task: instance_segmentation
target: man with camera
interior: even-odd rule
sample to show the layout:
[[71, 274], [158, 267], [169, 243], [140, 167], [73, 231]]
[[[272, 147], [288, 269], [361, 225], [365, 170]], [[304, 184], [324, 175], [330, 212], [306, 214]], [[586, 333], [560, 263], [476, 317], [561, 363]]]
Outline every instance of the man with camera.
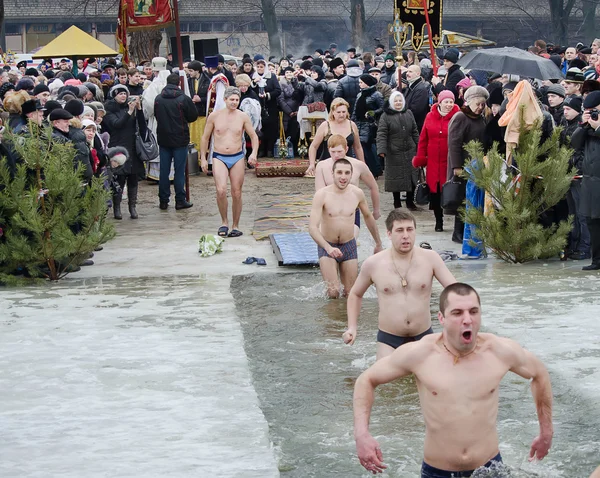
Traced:
[[571, 146], [576, 149], [583, 148], [584, 152], [584, 157], [582, 165], [583, 180], [582, 178], [580, 203], [581, 215], [585, 216], [591, 239], [591, 249], [592, 261], [591, 265], [582, 268], [587, 271], [600, 270], [600, 108], [600, 91], [595, 91], [588, 94], [583, 103], [584, 112], [582, 116], [581, 125], [574, 131], [571, 141]]

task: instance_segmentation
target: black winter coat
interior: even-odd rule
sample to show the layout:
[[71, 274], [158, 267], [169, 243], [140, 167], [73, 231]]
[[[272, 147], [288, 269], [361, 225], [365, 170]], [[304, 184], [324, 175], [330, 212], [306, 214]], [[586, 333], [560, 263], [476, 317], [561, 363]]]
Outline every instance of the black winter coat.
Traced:
[[581, 186], [580, 205], [580, 213], [584, 216], [593, 219], [600, 219], [600, 132], [586, 125], [576, 129], [573, 134], [571, 140], [571, 144], [573, 148], [578, 149], [583, 148], [584, 152], [584, 158], [582, 164], [582, 169], [583, 177]]
[[263, 110], [263, 122], [267, 121], [270, 122], [278, 122], [278, 112], [277, 99], [281, 93], [281, 87], [275, 75], [269, 72], [265, 72], [263, 76], [266, 81], [264, 88], [264, 93], [267, 95], [263, 98], [260, 98], [260, 88], [254, 78], [255, 85], [253, 88], [254, 92], [259, 96]]
[[348, 102], [350, 106], [349, 111], [353, 111], [357, 96], [360, 93], [359, 78], [358, 76], [346, 76], [338, 81], [334, 95], [335, 98], [340, 97], [344, 99]]
[[134, 85], [127, 84], [126, 86], [127, 86], [130, 95], [137, 96], [141, 97], [144, 91], [143, 86], [140, 84], [134, 86]]
[[145, 173], [145, 168], [143, 163], [139, 158], [136, 151], [135, 142], [136, 132], [138, 125], [143, 129], [146, 125], [144, 115], [142, 110], [135, 110], [135, 114], [131, 115], [128, 112], [129, 107], [127, 103], [119, 104], [113, 98], [105, 103], [106, 114], [102, 122], [103, 130], [109, 133], [110, 137], [109, 147], [122, 146], [128, 151], [129, 159], [118, 172], [122, 175], [127, 175], [132, 174], [141, 175]]
[[188, 123], [194, 122], [198, 117], [198, 113], [194, 103], [178, 86], [168, 84], [156, 98], [154, 105], [154, 113], [157, 123], [157, 139], [159, 146], [170, 148], [176, 148], [187, 147], [190, 141], [189, 127]]
[[202, 117], [206, 116], [207, 110], [207, 96], [211, 78], [210, 77], [207, 72], [201, 72], [199, 79], [198, 86], [197, 90], [195, 87], [195, 79], [191, 78], [187, 79], [190, 91], [191, 96], [197, 95], [200, 97], [201, 101], [197, 103], [194, 103], [198, 113], [198, 116]]
[[459, 65], [454, 64], [447, 72], [445, 80], [437, 85], [434, 90], [437, 96], [440, 92], [444, 90], [451, 90], [457, 99], [458, 97], [457, 85], [463, 78], [464, 80], [465, 76], [461, 69]]
[[83, 176], [86, 181], [92, 180], [93, 173], [90, 161], [90, 152], [85, 141], [85, 134], [80, 129], [79, 131], [83, 136], [84, 143], [82, 145], [80, 136], [71, 131], [75, 128], [70, 127], [69, 133], [66, 133], [56, 128], [52, 128], [52, 139], [57, 142], [65, 144], [70, 143], [75, 146], [76, 154], [75, 158], [73, 160], [74, 167], [80, 165], [83, 172]]
[[396, 73], [396, 67], [394, 66], [391, 68], [384, 68], [381, 75], [380, 80], [382, 82], [391, 86], [392, 86], [392, 80], [393, 80]]
[[407, 108], [409, 110], [413, 113], [419, 132], [421, 131], [426, 117], [430, 110], [429, 97], [430, 85], [421, 78], [418, 78], [405, 89], [405, 96]]
[[[357, 97], [351, 119], [356, 123], [358, 130], [361, 143], [369, 143], [375, 141], [377, 132], [377, 124], [382, 113], [383, 113], [384, 101], [383, 97], [373, 86], [360, 91]], [[372, 112], [371, 115], [366, 113]]]
[[[572, 148], [571, 139], [575, 130], [579, 127], [579, 123], [581, 120], [581, 115], [578, 115], [576, 118], [570, 121], [563, 116], [562, 122], [559, 124], [563, 128], [560, 135], [560, 141], [562, 145]], [[584, 157], [584, 152], [583, 148], [575, 149], [569, 163], [570, 167], [575, 167], [579, 175], [581, 174]]]

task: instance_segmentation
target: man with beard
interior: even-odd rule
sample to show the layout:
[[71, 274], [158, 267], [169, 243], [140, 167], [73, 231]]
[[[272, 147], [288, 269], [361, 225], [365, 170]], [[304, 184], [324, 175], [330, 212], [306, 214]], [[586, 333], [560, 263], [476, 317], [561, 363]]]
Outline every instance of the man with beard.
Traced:
[[329, 298], [339, 298], [340, 280], [343, 286], [343, 295], [347, 295], [352, 288], [357, 277], [358, 265], [357, 245], [354, 236], [355, 209], [360, 209], [369, 230], [375, 242], [374, 255], [383, 249], [374, 217], [370, 211], [363, 190], [351, 184], [353, 172], [352, 164], [346, 159], [342, 158], [334, 162], [332, 167], [333, 177], [333, 184], [317, 190], [313, 199], [309, 227], [309, 233], [318, 245], [318, 253], [321, 272], [323, 279], [327, 286], [327, 294]]
[[357, 379], [354, 392], [354, 433], [358, 457], [362, 466], [374, 474], [382, 472], [386, 467], [379, 444], [369, 433], [369, 422], [376, 386], [413, 374], [417, 385], [426, 431], [421, 478], [471, 476], [478, 467], [490, 468], [493, 464], [502, 461], [498, 446], [497, 418], [498, 414], [500, 382], [509, 371], [531, 381], [531, 389], [537, 411], [540, 433], [532, 442], [529, 454], [530, 461], [543, 459], [549, 452], [553, 435], [552, 412], [552, 391], [550, 377], [544, 364], [534, 355], [512, 340], [489, 333], [480, 333], [481, 321], [481, 303], [478, 293], [469, 284], [455, 283], [445, 288], [440, 297], [438, 319], [443, 328], [442, 333], [431, 334], [419, 341], [400, 347], [390, 356], [378, 361]]
[[413, 114], [415, 118], [419, 132], [421, 131], [426, 117], [430, 110], [429, 99], [430, 86], [421, 76], [421, 68], [417, 65], [412, 65], [408, 67], [406, 74], [408, 85], [404, 92], [406, 101], [407, 107]]
[[396, 209], [391, 211], [386, 220], [387, 235], [391, 241], [392, 247], [365, 260], [362, 265], [360, 273], [348, 297], [348, 330], [342, 335], [345, 342], [352, 345], [357, 337], [357, 325], [363, 297], [369, 287], [373, 284], [377, 292], [379, 305], [379, 330], [377, 336], [377, 360], [392, 354], [398, 347], [421, 339], [432, 332], [430, 306], [433, 279], [435, 278], [445, 287], [457, 281], [436, 251], [414, 247], [416, 240], [416, 220], [411, 213]]
[[278, 112], [277, 99], [281, 93], [281, 89], [277, 77], [267, 69], [265, 60], [262, 57], [255, 62], [256, 71], [252, 77], [255, 85], [254, 89], [262, 103], [262, 114], [263, 136], [261, 144], [261, 157], [273, 157], [273, 153], [275, 142], [279, 135], [278, 127], [279, 121]]
[[[217, 234], [222, 237], [240, 237], [243, 233], [238, 229], [242, 208], [242, 188], [244, 180], [245, 170], [244, 154], [242, 140], [244, 132], [251, 138], [252, 150], [248, 163], [253, 167], [256, 163], [257, 157], [256, 152], [259, 144], [258, 137], [247, 114], [237, 109], [239, 104], [241, 94], [238, 88], [228, 86], [224, 93], [226, 108], [215, 111], [208, 116], [200, 150], [201, 169], [206, 173], [208, 169], [208, 156], [211, 137], [213, 142], [212, 155], [213, 160], [212, 167], [217, 193], [217, 203], [222, 222]], [[231, 184], [232, 208], [233, 221], [231, 231], [229, 229], [227, 193], [227, 182], [228, 178]]]

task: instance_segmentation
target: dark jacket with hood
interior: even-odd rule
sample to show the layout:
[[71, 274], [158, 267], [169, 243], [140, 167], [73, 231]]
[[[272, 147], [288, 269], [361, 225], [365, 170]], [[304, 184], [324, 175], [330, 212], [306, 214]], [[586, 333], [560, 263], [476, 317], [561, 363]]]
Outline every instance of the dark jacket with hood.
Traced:
[[[581, 120], [581, 115], [579, 115], [572, 120], [567, 120], [564, 116], [560, 125], [563, 128], [560, 135], [560, 141], [562, 145], [573, 148], [571, 139]], [[584, 157], [584, 152], [583, 148], [574, 148], [574, 151], [569, 163], [570, 167], [576, 168], [578, 174], [581, 174]]]
[[580, 214], [591, 219], [600, 219], [600, 130], [596, 130], [588, 125], [577, 127], [571, 138], [571, 146], [576, 149], [583, 149], [584, 155], [581, 168], [583, 176], [581, 187], [580, 202]]
[[81, 130], [77, 131], [83, 136], [83, 144], [81, 141], [82, 138], [75, 132], [72, 126], [67, 134], [63, 131], [53, 127], [52, 132], [52, 139], [57, 142], [65, 144], [70, 143], [74, 145], [76, 153], [76, 155], [73, 160], [74, 167], [80, 166], [83, 172], [83, 176], [86, 181], [92, 180], [93, 172], [90, 161], [90, 152], [85, 140], [85, 135]]
[[339, 80], [334, 95], [335, 98], [339, 97], [345, 99], [350, 105], [349, 111], [353, 111], [357, 96], [360, 93], [359, 78], [363, 73], [363, 71], [359, 66], [347, 68], [347, 75]]
[[381, 74], [380, 81], [391, 86], [392, 86], [392, 82], [396, 73], [396, 68], [397, 67], [393, 66], [390, 68], [384, 67]]
[[457, 99], [458, 95], [457, 85], [461, 80], [465, 78], [465, 74], [462, 71], [459, 65], [455, 64], [447, 71], [444, 81], [435, 86], [434, 90], [437, 96], [440, 92], [444, 90], [451, 90]]
[[375, 141], [377, 129], [377, 124], [382, 113], [383, 113], [384, 101], [383, 96], [376, 90], [376, 86], [371, 86], [360, 91], [356, 99], [352, 115], [352, 120], [356, 123], [358, 130], [361, 143], [369, 143]]
[[167, 84], [161, 93], [156, 97], [154, 105], [154, 112], [157, 123], [157, 139], [159, 146], [170, 148], [179, 148], [188, 146], [190, 139], [189, 127], [188, 123], [194, 122], [198, 117], [198, 113], [195, 105], [191, 99], [176, 85]]

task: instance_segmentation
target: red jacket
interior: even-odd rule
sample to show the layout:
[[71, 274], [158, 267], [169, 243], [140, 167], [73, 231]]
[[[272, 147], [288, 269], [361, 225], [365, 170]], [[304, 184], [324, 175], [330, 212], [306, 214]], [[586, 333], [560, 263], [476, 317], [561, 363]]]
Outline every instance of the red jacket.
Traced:
[[431, 110], [427, 115], [420, 136], [416, 155], [412, 161], [413, 167], [423, 167], [427, 166], [426, 175], [426, 180], [431, 192], [441, 192], [441, 186], [446, 182], [447, 172], [448, 140], [448, 125], [453, 116], [460, 111], [459, 107], [455, 104], [453, 108], [447, 115], [442, 117], [439, 112], [437, 103], [432, 106]]

